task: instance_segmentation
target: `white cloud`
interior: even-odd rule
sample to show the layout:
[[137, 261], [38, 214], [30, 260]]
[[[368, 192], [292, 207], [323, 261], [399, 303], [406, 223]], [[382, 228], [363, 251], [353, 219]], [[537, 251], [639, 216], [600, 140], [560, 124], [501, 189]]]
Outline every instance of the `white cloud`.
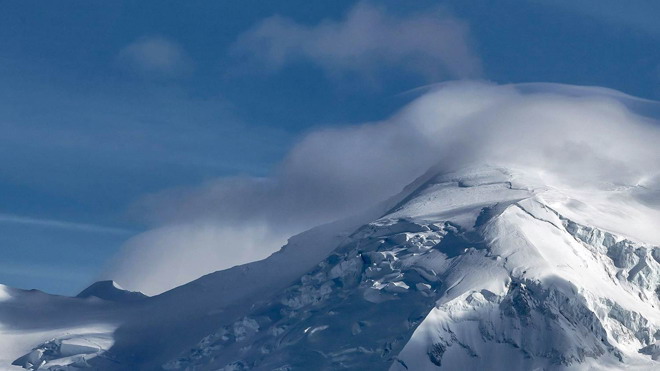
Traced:
[[157, 37], [144, 37], [135, 41], [122, 49], [118, 55], [118, 61], [122, 64], [138, 73], [143, 74], [157, 76], [176, 76], [188, 71], [192, 66], [192, 61], [180, 45], [172, 41], [165, 38], [156, 36]]
[[234, 55], [272, 71], [278, 70], [288, 64], [301, 59], [311, 61], [331, 75], [357, 73], [361, 76], [372, 76], [375, 72], [394, 67], [418, 74], [430, 81], [451, 77], [477, 77], [481, 72], [480, 61], [470, 46], [468, 27], [465, 23], [438, 10], [400, 17], [387, 14], [384, 9], [362, 1], [349, 11], [345, 18], [339, 21], [325, 20], [314, 26], [305, 26], [285, 17], [277, 16], [267, 18], [239, 36], [232, 49]]
[[419, 98], [386, 121], [314, 131], [295, 146], [271, 178], [240, 178], [222, 179], [193, 188], [163, 192], [145, 199], [138, 207], [157, 228], [130, 241], [118, 261], [113, 275], [123, 286], [153, 294], [209, 272], [263, 257], [280, 247], [284, 237], [322, 223], [357, 212], [393, 195], [433, 165], [446, 171], [465, 166], [485, 163], [539, 168], [573, 182], [587, 182], [595, 186], [611, 184], [644, 185], [639, 190], [638, 199], [649, 207], [658, 207], [658, 175], [660, 171], [660, 126], [657, 121], [637, 115], [628, 108], [645, 109], [656, 105], [607, 90], [544, 84], [513, 86], [500, 86], [481, 83], [463, 82], [442, 85]]
[[219, 266], [226, 268], [266, 257], [272, 250], [264, 246], [283, 246], [288, 236], [269, 229], [268, 225], [257, 223], [249, 223], [239, 226], [231, 226], [211, 220], [188, 223], [172, 224], [146, 232], [128, 241], [124, 248], [128, 253], [129, 258], [121, 260], [112, 275], [120, 278], [122, 283], [129, 283], [130, 288], [138, 288], [146, 294], [156, 294], [196, 279], [202, 275], [217, 270]]

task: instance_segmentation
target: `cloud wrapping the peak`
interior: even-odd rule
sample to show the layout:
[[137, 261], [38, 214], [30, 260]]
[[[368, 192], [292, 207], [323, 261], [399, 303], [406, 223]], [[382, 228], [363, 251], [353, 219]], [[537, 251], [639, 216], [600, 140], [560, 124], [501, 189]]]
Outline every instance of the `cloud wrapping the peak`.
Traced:
[[377, 72], [383, 72], [385, 68], [397, 68], [419, 75], [429, 81], [437, 81], [446, 77], [461, 78], [478, 77], [481, 72], [481, 64], [471, 47], [468, 25], [440, 10], [404, 16], [394, 16], [387, 13], [385, 9], [362, 1], [349, 11], [345, 18], [339, 21], [325, 20], [314, 26], [302, 25], [288, 18], [276, 15], [262, 21], [240, 35], [232, 48], [233, 55], [268, 71], [276, 71], [291, 63], [301, 60], [310, 61], [332, 76], [340, 76], [353, 73], [357, 76], [372, 76]]
[[[308, 134], [290, 152], [271, 178], [222, 178], [197, 187], [166, 191], [146, 198], [135, 207], [157, 228], [129, 242], [110, 275], [126, 287], [156, 293], [186, 282], [209, 272], [267, 256], [280, 247], [286, 237], [317, 225], [356, 213], [393, 195], [433, 166], [439, 171], [452, 171], [468, 166], [487, 164], [531, 168], [555, 175], [566, 182], [586, 187], [603, 187], [645, 184], [637, 198], [648, 207], [658, 207], [657, 179], [660, 172], [660, 127], [656, 119], [637, 115], [630, 107], [657, 108], [657, 104], [642, 101], [617, 93], [600, 89], [554, 85], [501, 86], [474, 82], [459, 82], [440, 85], [418, 98], [387, 120], [337, 128], [322, 129]], [[185, 260], [186, 274], [172, 275], [173, 269]], [[146, 265], [154, 267], [146, 276], [141, 269]]]

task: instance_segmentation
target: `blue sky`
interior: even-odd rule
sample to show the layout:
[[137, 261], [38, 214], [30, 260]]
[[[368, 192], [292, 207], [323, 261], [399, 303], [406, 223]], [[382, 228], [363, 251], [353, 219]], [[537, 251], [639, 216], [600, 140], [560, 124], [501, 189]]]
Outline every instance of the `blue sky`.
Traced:
[[3, 1], [0, 16], [0, 155], [0, 283], [73, 295], [96, 278], [128, 238], [161, 224], [161, 218], [143, 206], [152, 194], [180, 190], [234, 176], [267, 177], [277, 170], [290, 149], [306, 134], [323, 127], [342, 127], [386, 118], [417, 95], [412, 89], [432, 83], [466, 78], [505, 83], [542, 81], [607, 87], [652, 100], [660, 99], [660, 28], [656, 20], [660, 5], [652, 1], [631, 1], [623, 8], [618, 1], [483, 0], [479, 1], [411, 2], [296, 1], [278, 2], [250, 1], [111, 1]]

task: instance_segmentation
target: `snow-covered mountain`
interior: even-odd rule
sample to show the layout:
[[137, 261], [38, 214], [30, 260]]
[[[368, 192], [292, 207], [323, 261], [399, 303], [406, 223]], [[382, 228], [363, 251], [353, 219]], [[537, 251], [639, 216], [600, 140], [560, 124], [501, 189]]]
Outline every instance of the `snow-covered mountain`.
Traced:
[[639, 194], [646, 192], [641, 184], [574, 184], [535, 170], [487, 166], [448, 172], [432, 169], [390, 200], [354, 218], [318, 227], [294, 237], [278, 252], [264, 260], [216, 272], [157, 296], [149, 297], [123, 291], [111, 282], [96, 284], [74, 299], [0, 287], [0, 362], [6, 369], [73, 369], [84, 365], [103, 370], [329, 370], [334, 369], [389, 370], [555, 370], [622, 369], [653, 370], [660, 366], [660, 210]]

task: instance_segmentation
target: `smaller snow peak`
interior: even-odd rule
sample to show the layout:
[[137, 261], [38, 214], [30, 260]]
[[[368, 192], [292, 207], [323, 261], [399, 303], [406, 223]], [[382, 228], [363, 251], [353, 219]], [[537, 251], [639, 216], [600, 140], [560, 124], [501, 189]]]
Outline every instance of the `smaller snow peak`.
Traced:
[[104, 281], [95, 282], [76, 296], [78, 298], [85, 298], [94, 297], [108, 301], [123, 302], [133, 302], [142, 300], [147, 298], [148, 296], [140, 292], [130, 291], [124, 289], [117, 283], [111, 280]]

